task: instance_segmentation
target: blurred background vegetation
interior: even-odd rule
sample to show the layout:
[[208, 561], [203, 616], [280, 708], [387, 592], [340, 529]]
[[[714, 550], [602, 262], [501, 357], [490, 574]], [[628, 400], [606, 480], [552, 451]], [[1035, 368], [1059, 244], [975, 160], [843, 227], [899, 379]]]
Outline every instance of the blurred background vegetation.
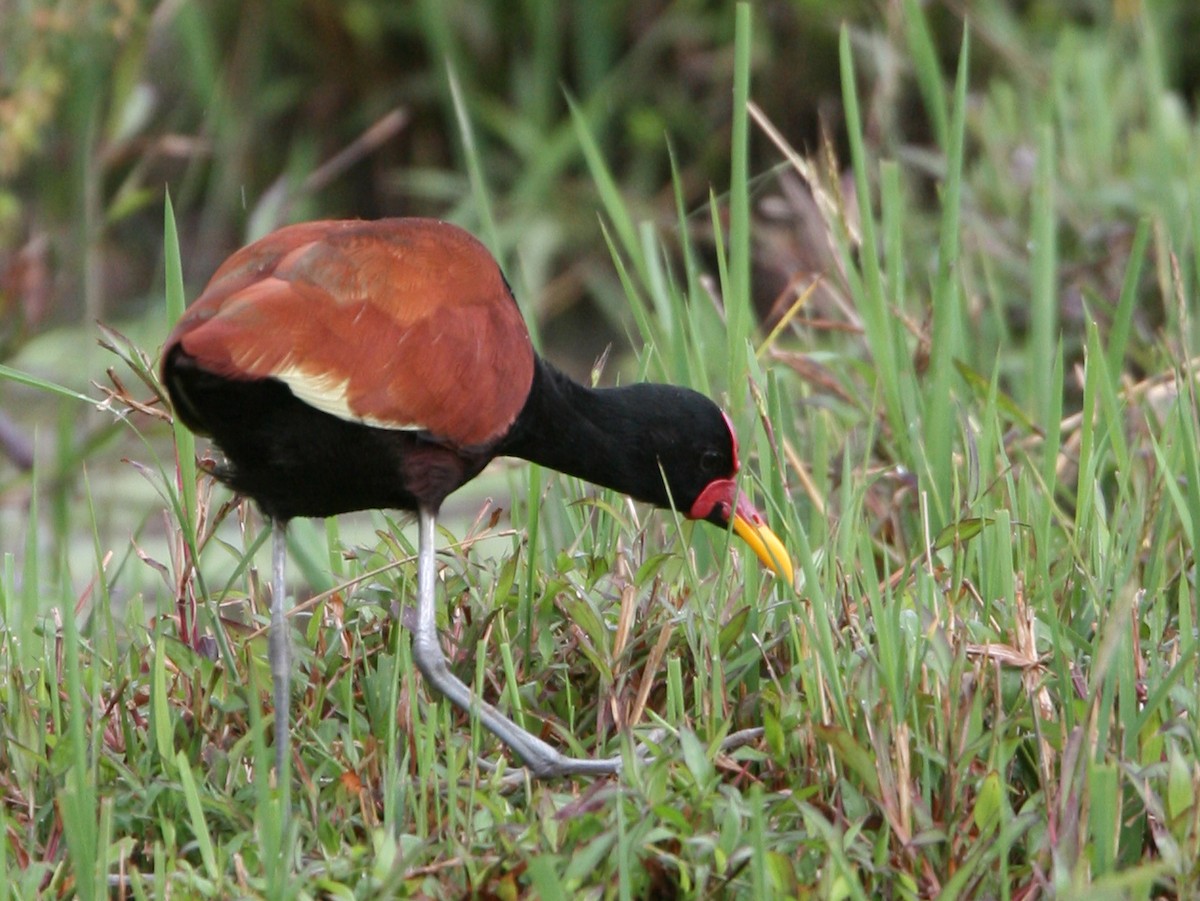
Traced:
[[[584, 111], [635, 215], [669, 226], [674, 220], [669, 153], [673, 151], [688, 202], [698, 210], [728, 179], [733, 15], [729, 4], [632, 0], [416, 0], [262, 0], [189, 3], [182, 0], [3, 0], [0, 4], [0, 294], [3, 355], [51, 326], [126, 318], [158, 304], [162, 194], [169, 187], [180, 222], [187, 282], [197, 286], [232, 249], [284, 222], [323, 216], [441, 215], [478, 228], [449, 74], [453, 73], [487, 172], [480, 173], [494, 204], [501, 252], [519, 271], [528, 302], [549, 330], [602, 314], [620, 334], [624, 307], [598, 226], [595, 190], [570, 121], [568, 96]], [[836, 30], [847, 18], [854, 27], [869, 106], [868, 138], [883, 152], [919, 163], [937, 137], [914, 80], [893, 47], [904, 25], [898, 2], [776, 0], [756, 4], [753, 98], [793, 147], [818, 152], [824, 139], [843, 157]], [[1007, 102], [987, 93], [992, 80], [1046, 83], [1062, 34], [1134, 21], [1142, 13], [1136, 0], [951, 3], [923, 3], [945, 71], [951, 71], [967, 14], [978, 36], [970, 79], [982, 105]], [[768, 310], [809, 249], [779, 199], [778, 150], [756, 134], [750, 163], [772, 239], [759, 242], [758, 302]], [[1189, 106], [1200, 78], [1200, 47], [1179, 40], [1162, 47], [1165, 85]], [[1090, 241], [1109, 223], [1136, 212], [1137, 199], [1118, 196], [1077, 202], [1092, 219], [1067, 240]], [[1186, 0], [1151, 4], [1164, 34], [1185, 34], [1200, 24], [1200, 11]], [[1005, 124], [979, 118], [972, 135], [980, 151]], [[1093, 90], [1108, 91], [1121, 76], [1100, 72]], [[1035, 111], [1000, 107], [987, 112], [1022, 117]]]
[[[478, 228], [448, 74], [453, 71], [488, 171], [481, 173], [496, 206], [501, 252], [517, 265], [539, 316], [551, 329], [564, 314], [594, 317], [596, 297], [614, 294], [612, 271], [597, 224], [597, 204], [568, 113], [567, 94], [581, 104], [638, 216], [673, 218], [667, 137], [675, 149], [689, 199], [698, 204], [728, 176], [732, 17], [725, 4], [501, 2], [163, 2], [67, 0], [59, 3], [3, 3], [0, 28], [0, 260], [3, 266], [4, 352], [51, 325], [129, 316], [157, 303], [162, 192], [170, 187], [179, 217], [188, 283], [199, 284], [232, 249], [286, 221], [323, 216], [443, 215]], [[792, 139], [810, 147], [817, 138], [822, 103], [837, 95], [835, 41], [841, 3], [779, 3], [770, 5], [756, 54], [761, 104]], [[768, 169], [775, 157], [763, 153], [756, 168]]]

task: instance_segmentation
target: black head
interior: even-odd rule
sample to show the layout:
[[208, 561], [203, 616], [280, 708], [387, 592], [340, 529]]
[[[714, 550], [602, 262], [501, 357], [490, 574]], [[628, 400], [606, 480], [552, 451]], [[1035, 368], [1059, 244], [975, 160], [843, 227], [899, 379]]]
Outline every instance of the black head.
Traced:
[[762, 562], [791, 581], [792, 575], [785, 548], [734, 481], [739, 467], [737, 440], [730, 420], [710, 399], [690, 389], [660, 384], [642, 384], [610, 389], [585, 389], [539, 359], [527, 403], [515, 425], [493, 452], [518, 456], [666, 508], [672, 507], [688, 517], [731, 528], [750, 544]]
[[[725, 528], [731, 527], [754, 551], [763, 563], [792, 584], [795, 577], [787, 551], [744, 492], [740, 492], [735, 478], [739, 466], [737, 438], [729, 417], [707, 398], [690, 390], [675, 387], [646, 385], [627, 389], [628, 398], [647, 402], [647, 409], [662, 411], [661, 415], [642, 415], [644, 448], [654, 454], [660, 468], [659, 495], [645, 495], [643, 499], [665, 506], [672, 505], [690, 518], [704, 520]], [[664, 483], [669, 492], [669, 501], [665, 496]]]
[[674, 507], [689, 517], [727, 525], [734, 509], [733, 482], [739, 467], [737, 440], [730, 419], [709, 398], [689, 389], [669, 385], [640, 384], [621, 389], [621, 401], [628, 406], [637, 433], [627, 437], [628, 446], [637, 448], [638, 463], [633, 485], [627, 490], [634, 496], [662, 507]]

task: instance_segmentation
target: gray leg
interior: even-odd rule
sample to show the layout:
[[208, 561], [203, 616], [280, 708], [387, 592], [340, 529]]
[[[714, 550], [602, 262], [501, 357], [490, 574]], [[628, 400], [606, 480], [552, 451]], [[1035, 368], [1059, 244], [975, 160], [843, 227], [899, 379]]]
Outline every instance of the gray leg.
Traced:
[[524, 730], [494, 707], [478, 697], [450, 671], [440, 645], [435, 615], [435, 511], [423, 509], [418, 512], [419, 525], [418, 548], [418, 599], [417, 626], [413, 641], [414, 662], [431, 686], [458, 707], [473, 716], [510, 748], [535, 777], [544, 778], [575, 774], [610, 774], [620, 771], [622, 758], [586, 759], [567, 757], [540, 739]]
[[286, 544], [286, 520], [274, 520], [273, 525], [273, 580], [269, 637], [269, 658], [273, 682], [274, 716], [274, 733], [276, 757], [276, 777], [281, 783], [284, 778], [284, 765], [288, 757], [290, 730], [290, 679], [291, 657], [288, 625], [286, 619], [287, 606], [285, 580]]

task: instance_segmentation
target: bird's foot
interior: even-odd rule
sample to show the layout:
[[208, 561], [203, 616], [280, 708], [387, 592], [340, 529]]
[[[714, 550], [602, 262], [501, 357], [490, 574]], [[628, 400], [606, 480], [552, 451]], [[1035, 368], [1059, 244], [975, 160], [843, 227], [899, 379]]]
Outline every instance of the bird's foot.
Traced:
[[[574, 758], [552, 751], [522, 762], [523, 766], [504, 777], [515, 782], [523, 781], [526, 775], [536, 779], [545, 780], [578, 775], [610, 775], [619, 773], [623, 767], [625, 758], [621, 756], [606, 758]], [[668, 734], [668, 730], [659, 728], [652, 731], [647, 738], [636, 745], [633, 750], [634, 758], [643, 763], [652, 760], [658, 752], [658, 747]], [[721, 753], [728, 753], [761, 738], [764, 732], [763, 727], [752, 727], [732, 733], [723, 740], [720, 747]], [[495, 762], [479, 759], [478, 766], [489, 772], [495, 772], [500, 768]]]

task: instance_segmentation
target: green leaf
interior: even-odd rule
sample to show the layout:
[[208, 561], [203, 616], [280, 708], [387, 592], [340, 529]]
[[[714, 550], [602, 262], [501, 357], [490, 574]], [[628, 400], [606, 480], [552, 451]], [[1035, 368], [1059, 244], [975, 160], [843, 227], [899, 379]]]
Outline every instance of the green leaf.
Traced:
[[173, 726], [170, 710], [166, 679], [166, 639], [159, 630], [154, 643], [151, 689], [151, 711], [152, 729], [155, 747], [161, 760], [165, 762], [174, 761], [175, 751], [173, 744]]
[[734, 645], [740, 638], [744, 631], [750, 615], [751, 610], [750, 606], [746, 605], [737, 610], [725, 625], [721, 628], [718, 638], [718, 645], [720, 653], [723, 658], [727, 656]]
[[182, 785], [185, 800], [195, 839], [199, 847], [202, 859], [209, 878], [215, 881], [221, 876], [218, 866], [213, 841], [204, 816], [199, 790], [186, 755], [181, 750], [175, 757], [176, 768]]
[[1013, 421], [1029, 432], [1038, 432], [1037, 426], [1020, 405], [1007, 393], [997, 387], [993, 381], [979, 373], [963, 360], [955, 359], [954, 364], [957, 371], [979, 399], [986, 400], [991, 392], [995, 393], [996, 401], [1003, 412]]
[[66, 387], [31, 374], [0, 364], [0, 378], [60, 396], [68, 399], [80, 401], [92, 405], [96, 405], [98, 401]]
[[933, 546], [935, 550], [941, 550], [952, 546], [965, 545], [972, 539], [978, 536], [986, 527], [994, 522], [994, 517], [968, 517], [951, 523], [939, 532], [934, 541]]
[[990, 832], [998, 826], [1003, 804], [1003, 785], [1000, 776], [997, 772], [991, 771], [984, 779], [978, 793], [972, 813], [973, 819], [977, 829], [981, 832]]
[[829, 745], [835, 756], [853, 773], [860, 779], [867, 795], [873, 798], [879, 797], [880, 785], [874, 755], [855, 741], [852, 735], [846, 730], [836, 726], [822, 725], [814, 725], [813, 730], [817, 739]]
[[681, 749], [685, 764], [692, 775], [697, 785], [703, 787], [708, 786], [713, 775], [713, 765], [708, 756], [706, 747], [690, 729], [684, 728], [679, 733]]

